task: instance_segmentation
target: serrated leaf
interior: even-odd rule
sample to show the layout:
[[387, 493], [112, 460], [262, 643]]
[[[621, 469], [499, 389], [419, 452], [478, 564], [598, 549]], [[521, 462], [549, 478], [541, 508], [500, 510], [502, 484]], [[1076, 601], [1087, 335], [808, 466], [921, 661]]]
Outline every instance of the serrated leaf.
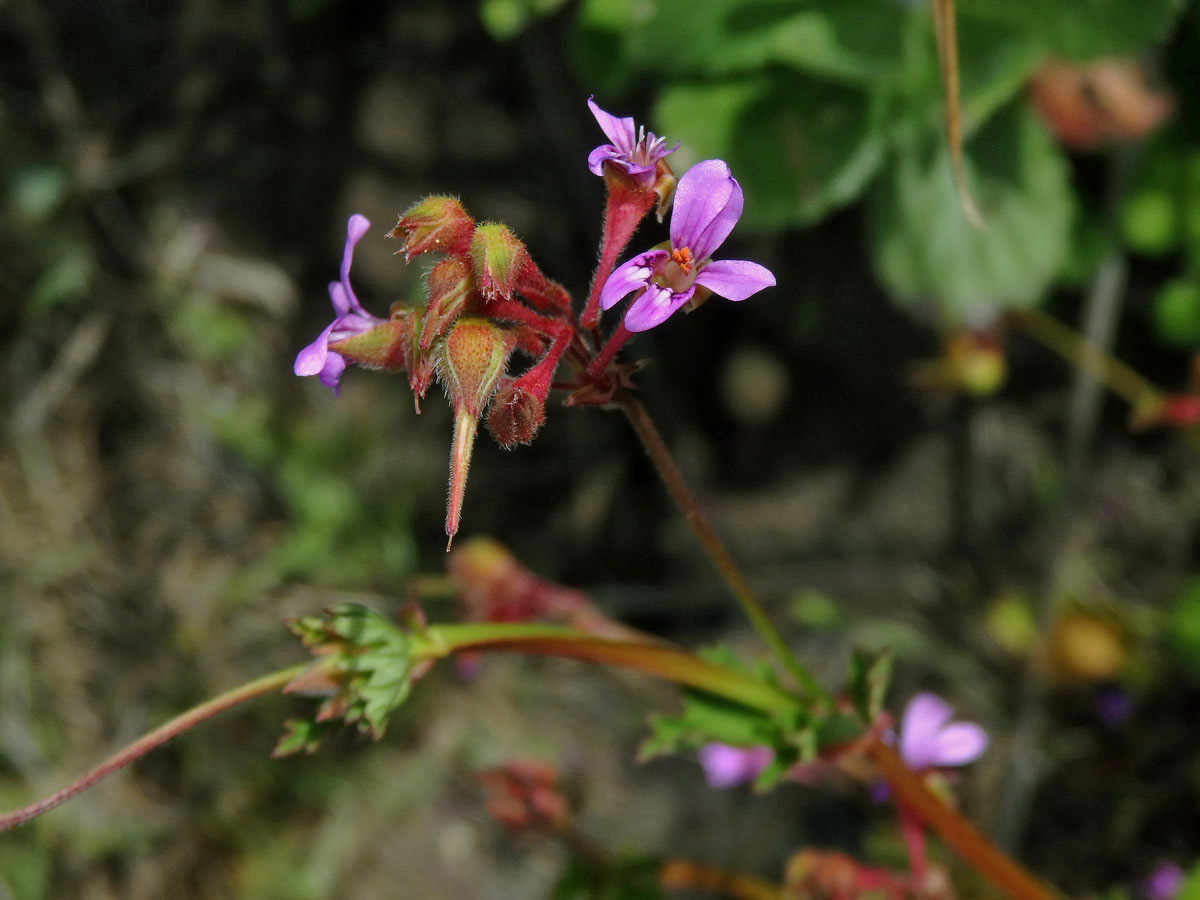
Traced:
[[1042, 299], [1067, 259], [1074, 202], [1064, 157], [1024, 106], [1012, 105], [967, 143], [967, 176], [988, 227], [980, 232], [966, 225], [953, 188], [944, 143], [930, 134], [910, 133], [897, 146], [897, 160], [875, 191], [872, 251], [876, 270], [900, 304], [935, 303], [941, 320], [950, 325], [990, 323], [1004, 309], [1030, 306]]
[[312, 753], [317, 750], [322, 739], [329, 730], [328, 724], [316, 722], [310, 719], [292, 719], [285, 722], [284, 731], [272, 752], [272, 758], [281, 758], [301, 752]]

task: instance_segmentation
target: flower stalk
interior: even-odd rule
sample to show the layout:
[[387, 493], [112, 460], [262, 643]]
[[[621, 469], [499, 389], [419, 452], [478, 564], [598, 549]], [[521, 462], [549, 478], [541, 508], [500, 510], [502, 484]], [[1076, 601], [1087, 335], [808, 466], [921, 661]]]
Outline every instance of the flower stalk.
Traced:
[[68, 785], [43, 799], [0, 816], [0, 832], [22, 824], [64, 803], [108, 776], [179, 735], [225, 711], [257, 697], [280, 690], [311, 666], [308, 662], [277, 671], [244, 684], [191, 708], [141, 737]]

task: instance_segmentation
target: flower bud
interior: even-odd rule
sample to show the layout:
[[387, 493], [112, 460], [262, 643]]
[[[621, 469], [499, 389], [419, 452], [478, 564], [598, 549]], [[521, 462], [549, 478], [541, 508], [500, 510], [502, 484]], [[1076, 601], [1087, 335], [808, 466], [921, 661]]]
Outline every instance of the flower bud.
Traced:
[[520, 279], [530, 260], [524, 245], [506, 226], [496, 223], [486, 223], [476, 227], [471, 243], [471, 256], [479, 289], [486, 300], [498, 298], [511, 299]]
[[397, 224], [388, 236], [405, 239], [400, 252], [406, 253], [406, 262], [411, 261], [414, 256], [429, 252], [436, 252], [452, 255], [464, 255], [469, 251], [475, 223], [455, 198], [444, 196], [431, 196], [417, 203], [401, 216]]
[[461, 257], [451, 257], [438, 262], [429, 273], [427, 280], [427, 304], [423, 318], [418, 347], [422, 350], [428, 350], [436, 338], [440, 336], [461, 313], [473, 290], [472, 272], [469, 264]]
[[504, 374], [512, 344], [507, 332], [486, 319], [471, 317], [462, 317], [455, 322], [440, 348], [438, 372], [456, 410], [462, 408], [475, 419], [479, 418]]
[[535, 395], [513, 384], [499, 389], [492, 401], [486, 421], [487, 427], [493, 438], [502, 448], [511, 449], [517, 445], [530, 443], [540, 430], [545, 421], [544, 402]]
[[394, 311], [391, 317], [377, 326], [366, 331], [329, 344], [329, 349], [339, 354], [347, 360], [365, 368], [395, 372], [408, 369], [413, 335], [413, 318], [411, 309], [401, 308]]

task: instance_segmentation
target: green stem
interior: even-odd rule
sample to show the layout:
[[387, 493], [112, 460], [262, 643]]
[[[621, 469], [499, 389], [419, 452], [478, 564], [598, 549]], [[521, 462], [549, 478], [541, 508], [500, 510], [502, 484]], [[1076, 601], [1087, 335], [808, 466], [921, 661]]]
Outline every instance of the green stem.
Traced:
[[1162, 395], [1158, 388], [1129, 366], [1113, 357], [1086, 340], [1076, 332], [1039, 310], [1029, 309], [1009, 314], [1009, 323], [1106, 386], [1110, 391], [1128, 402], [1136, 411], [1159, 400]]
[[28, 821], [60, 805], [103, 779], [178, 735], [219, 714], [246, 701], [282, 688], [311, 666], [311, 661], [263, 676], [204, 702], [179, 715], [138, 739], [67, 786], [41, 800], [5, 814], [0, 814], [0, 832]]
[[644, 406], [631, 394], [625, 393], [617, 398], [616, 403], [633, 427], [671, 497], [714, 567], [742, 607], [752, 625], [781, 663], [796, 679], [810, 698], [829, 705], [832, 701], [815, 678], [792, 653], [781, 635], [771, 622], [724, 543], [706, 519], [669, 450]]
[[553, 626], [484, 623], [476, 624], [431, 626], [424, 632], [414, 636], [414, 654], [419, 657], [440, 658], [459, 651], [505, 651], [564, 657], [635, 670], [712, 694], [763, 712], [784, 712], [796, 709], [797, 699], [759, 679], [736, 670], [700, 659], [687, 652], [662, 644], [645, 641], [623, 641], [593, 636]]

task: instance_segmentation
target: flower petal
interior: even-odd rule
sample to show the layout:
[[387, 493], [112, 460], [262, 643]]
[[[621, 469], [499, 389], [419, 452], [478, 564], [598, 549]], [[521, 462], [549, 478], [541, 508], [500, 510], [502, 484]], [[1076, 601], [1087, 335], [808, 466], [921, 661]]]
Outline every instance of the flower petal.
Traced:
[[339, 379], [346, 366], [346, 362], [339, 353], [329, 351], [325, 363], [319, 374], [319, 379], [321, 383], [332, 390], [336, 397], [339, 393]]
[[671, 243], [675, 249], [690, 248], [694, 259], [702, 259], [711, 255], [726, 238], [740, 217], [743, 206], [743, 195], [740, 187], [724, 161], [715, 159], [700, 162], [691, 167], [680, 179], [676, 190], [670, 228]]
[[755, 262], [740, 260], [716, 260], [702, 266], [696, 277], [696, 283], [704, 286], [719, 296], [735, 301], [741, 301], [763, 289], [777, 284], [775, 278], [769, 270]]
[[637, 139], [635, 123], [632, 117], [619, 118], [610, 114], [599, 107], [590, 95], [587, 103], [597, 123], [619, 154], [627, 155], [632, 151]]
[[729, 788], [753, 779], [770, 763], [774, 754], [768, 747], [736, 747], [720, 743], [709, 743], [700, 748], [698, 752], [699, 761], [705, 772], [705, 779], [710, 786], [720, 789]]
[[607, 279], [599, 297], [599, 304], [602, 310], [610, 309], [631, 292], [647, 285], [657, 263], [669, 255], [665, 250], [651, 251], [637, 255], [619, 266]]
[[328, 339], [336, 320], [323, 330], [317, 339], [298, 353], [294, 363], [294, 373], [299, 376], [309, 376], [319, 374], [326, 364]]
[[332, 282], [328, 284], [328, 289], [332, 306], [339, 317], [349, 314], [351, 310], [350, 300], [343, 286], [340, 282]]
[[651, 283], [631, 304], [626, 313], [623, 324], [630, 332], [639, 332], [648, 330], [662, 323], [688, 301], [695, 294], [695, 284], [678, 294], [667, 288]]
[[931, 693], [923, 692], [916, 695], [909, 701], [903, 714], [900, 729], [900, 754], [909, 767], [915, 770], [928, 768], [935, 764], [933, 760], [937, 734], [954, 713], [952, 707], [938, 696]]
[[965, 765], [978, 759], [987, 748], [989, 740], [985, 731], [977, 724], [966, 722], [956, 722], [942, 728], [936, 735], [931, 746], [933, 760], [929, 765], [936, 767]]
[[349, 281], [349, 273], [352, 261], [354, 248], [370, 227], [370, 222], [363, 215], [355, 214], [349, 218], [347, 225], [347, 234], [340, 271], [340, 280], [352, 307], [359, 312], [362, 308], [354, 293]]

